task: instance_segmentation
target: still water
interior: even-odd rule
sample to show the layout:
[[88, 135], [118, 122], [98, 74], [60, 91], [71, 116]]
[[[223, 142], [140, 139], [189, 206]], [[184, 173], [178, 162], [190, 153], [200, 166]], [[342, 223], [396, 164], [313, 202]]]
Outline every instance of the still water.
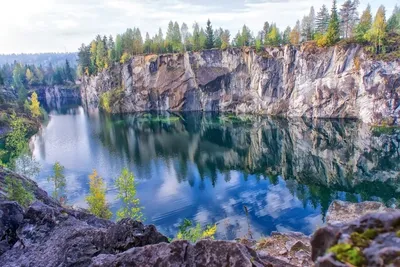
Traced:
[[269, 235], [273, 231], [298, 231], [309, 234], [322, 225], [329, 205], [335, 198], [356, 202], [366, 200], [377, 200], [391, 206], [398, 205], [400, 198], [400, 158], [399, 154], [400, 134], [395, 131], [380, 133], [359, 122], [334, 120], [316, 121], [301, 119], [282, 120], [255, 116], [216, 115], [200, 113], [108, 115], [95, 110], [85, 110], [81, 107], [75, 106], [51, 111], [49, 121], [37, 135], [33, 137], [31, 144], [34, 157], [41, 163], [41, 171], [37, 179], [39, 185], [51, 193], [51, 186], [47, 179], [52, 173], [52, 165], [58, 160], [66, 169], [68, 204], [86, 207], [85, 197], [88, 192], [88, 176], [95, 168], [107, 183], [107, 198], [114, 213], [120, 205], [113, 184], [123, 167], [128, 167], [136, 176], [138, 196], [144, 209], [145, 223], [156, 225], [161, 232], [171, 237], [176, 234], [179, 223], [185, 218], [204, 224], [218, 223], [217, 239], [231, 239], [247, 236], [250, 228], [253, 238]]

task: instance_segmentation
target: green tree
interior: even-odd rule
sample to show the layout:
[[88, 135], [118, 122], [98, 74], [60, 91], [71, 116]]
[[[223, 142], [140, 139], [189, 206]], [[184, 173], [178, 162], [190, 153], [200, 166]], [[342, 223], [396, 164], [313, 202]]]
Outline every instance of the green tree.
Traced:
[[89, 212], [101, 218], [106, 219], [110, 219], [112, 216], [112, 214], [108, 207], [105, 194], [106, 190], [103, 179], [99, 176], [96, 170], [93, 170], [93, 173], [89, 177], [89, 183], [90, 189], [89, 187], [90, 192], [88, 196], [86, 197], [86, 201], [89, 207]]
[[355, 36], [356, 40], [360, 42], [364, 42], [366, 39], [366, 33], [370, 30], [372, 25], [372, 20], [371, 7], [369, 4], [364, 12], [363, 10], [363, 12], [358, 25], [356, 27], [355, 32]]
[[190, 36], [189, 29], [186, 23], [182, 23], [181, 30], [181, 34], [182, 40], [184, 51], [191, 50], [190, 45]]
[[120, 176], [116, 179], [115, 183], [118, 193], [118, 198], [122, 201], [123, 205], [117, 212], [117, 219], [130, 218], [139, 221], [143, 220], [142, 208], [140, 206], [140, 202], [136, 195], [136, 186], [135, 179], [133, 173], [128, 170], [129, 169], [124, 168]]
[[354, 28], [358, 19], [358, 13], [357, 11], [359, 3], [359, 0], [353, 0], [355, 1], [347, 0], [346, 0], [342, 6], [340, 10], [340, 27], [342, 34], [343, 38], [349, 38], [353, 37], [353, 34]]
[[26, 190], [23, 185], [21, 181], [11, 177], [7, 176], [5, 179], [5, 191], [9, 200], [18, 202], [20, 205], [26, 208], [33, 202], [34, 198], [33, 194]]
[[12, 165], [16, 165], [15, 166], [11, 166], [14, 170], [17, 173], [24, 176], [29, 178], [34, 179], [36, 178], [40, 171], [40, 164], [35, 160], [27, 146], [26, 148], [18, 157]]
[[68, 60], [66, 59], [64, 71], [65, 72], [65, 76], [66, 80], [71, 81], [69, 82], [74, 82], [74, 78], [72, 68], [71, 68]]
[[123, 53], [122, 44], [122, 39], [120, 34], [118, 34], [116, 38], [115, 49], [115, 53], [116, 61], [119, 61], [121, 58]]
[[391, 17], [389, 19], [387, 23], [387, 31], [390, 33], [396, 33], [400, 34], [400, 7], [396, 5], [393, 11], [393, 13]]
[[324, 35], [327, 31], [329, 23], [329, 19], [330, 19], [328, 8], [324, 5], [323, 5], [320, 10], [317, 14], [316, 19], [316, 32], [322, 35]]
[[213, 29], [211, 23], [212, 22], [208, 19], [207, 23], [206, 32], [206, 49], [210, 49], [214, 47], [214, 34]]
[[381, 5], [378, 10], [371, 28], [366, 34], [366, 39], [373, 44], [373, 48], [374, 52], [378, 54], [382, 52], [383, 52], [383, 48], [384, 42], [386, 35], [386, 27], [387, 27], [385, 15], [385, 6]]
[[11, 130], [6, 137], [6, 141], [5, 146], [7, 150], [11, 152], [11, 158], [14, 158], [21, 154], [26, 150], [27, 146], [27, 142], [26, 137], [27, 133], [27, 129], [24, 123], [22, 118], [17, 117], [15, 113], [14, 112], [11, 116], [10, 123]]
[[201, 239], [207, 238], [214, 239], [215, 234], [217, 229], [216, 225], [207, 226], [204, 230], [198, 222], [195, 226], [194, 226], [192, 222], [188, 219], [184, 219], [184, 220], [179, 227], [179, 230], [176, 237], [177, 240], [187, 240], [194, 243]]
[[331, 15], [330, 19], [326, 36], [327, 45], [333, 45], [337, 43], [339, 41], [340, 37], [340, 27], [339, 18], [337, 10], [337, 4], [336, 0], [333, 0], [332, 10], [331, 11]]
[[290, 43], [290, 38], [291, 28], [288, 26], [285, 30], [282, 35], [282, 43], [285, 45]]
[[273, 24], [269, 33], [268, 36], [267, 40], [267, 44], [273, 46], [278, 46], [280, 43], [280, 36], [279, 31], [275, 24]]
[[53, 184], [53, 192], [52, 194], [53, 198], [63, 204], [66, 202], [66, 197], [64, 193], [65, 193], [66, 183], [66, 179], [64, 173], [64, 167], [58, 162], [56, 162], [53, 166], [53, 176], [49, 177], [47, 180]]
[[201, 49], [200, 36], [200, 28], [198, 23], [196, 21], [193, 25], [193, 29], [192, 46], [194, 51], [199, 51]]

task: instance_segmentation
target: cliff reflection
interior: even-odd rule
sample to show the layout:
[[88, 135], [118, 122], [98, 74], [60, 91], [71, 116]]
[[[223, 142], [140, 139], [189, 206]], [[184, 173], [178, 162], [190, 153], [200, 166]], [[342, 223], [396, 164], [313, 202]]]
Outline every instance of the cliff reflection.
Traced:
[[113, 115], [94, 113], [96, 133], [104, 146], [110, 151], [144, 168], [151, 165], [155, 158], [173, 161], [179, 183], [187, 182], [193, 187], [197, 171], [202, 181], [209, 178], [214, 187], [222, 176], [226, 183], [230, 181], [230, 171], [235, 170], [244, 173], [244, 178], [251, 176], [258, 180], [268, 180], [274, 185], [278, 184], [280, 178], [285, 180], [291, 194], [302, 200], [304, 207], [308, 202], [316, 209], [320, 204], [323, 215], [333, 199], [340, 198], [352, 201], [379, 199], [387, 204], [393, 204], [399, 199], [400, 161], [399, 152], [400, 134], [374, 135], [370, 127], [356, 121], [328, 120], [315, 121], [303, 119], [289, 120], [258, 117], [205, 114], [201, 113]]

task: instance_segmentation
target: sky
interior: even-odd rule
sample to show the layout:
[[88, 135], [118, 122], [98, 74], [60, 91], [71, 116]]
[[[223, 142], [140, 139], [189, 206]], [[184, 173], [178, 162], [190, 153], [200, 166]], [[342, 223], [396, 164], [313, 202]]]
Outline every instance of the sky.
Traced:
[[[196, 20], [201, 26], [205, 26], [207, 19], [211, 20], [214, 28], [219, 27], [230, 30], [233, 36], [245, 23], [255, 34], [261, 30], [265, 21], [274, 22], [283, 30], [287, 26], [294, 26], [297, 20], [308, 14], [311, 6], [315, 6], [316, 12], [324, 3], [330, 8], [332, 1], [327, 0], [171, 0], [15, 0], [0, 0], [0, 23], [2, 27], [0, 31], [0, 54], [19, 53], [62, 52], [76, 52], [82, 43], [88, 44], [97, 34], [106, 35], [122, 33], [128, 28], [139, 27], [143, 36], [148, 32], [151, 36], [158, 31], [159, 26], [163, 29], [164, 35], [169, 21], [186, 22], [190, 27]], [[360, 0], [360, 12], [370, 3], [374, 13], [380, 4], [386, 5], [387, 16], [391, 14], [395, 4], [400, 4], [400, 0]], [[342, 4], [345, 0], [339, 0], [338, 5]]]

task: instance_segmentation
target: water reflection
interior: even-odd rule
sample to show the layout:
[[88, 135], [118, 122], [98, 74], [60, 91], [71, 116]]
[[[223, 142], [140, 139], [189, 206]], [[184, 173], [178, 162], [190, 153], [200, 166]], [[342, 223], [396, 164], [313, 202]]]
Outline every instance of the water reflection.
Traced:
[[389, 205], [396, 205], [400, 196], [399, 180], [400, 176], [399, 133], [390, 135], [373, 133], [368, 126], [355, 121], [314, 121], [302, 119], [290, 120], [280, 120], [251, 116], [238, 116], [205, 114], [201, 113], [110, 115], [93, 110], [84, 111], [81, 107], [52, 110], [50, 123], [33, 139], [34, 153], [44, 167], [37, 182], [46, 189], [52, 190], [46, 179], [50, 175], [51, 165], [58, 161], [66, 168], [70, 203], [85, 207], [84, 198], [88, 191], [88, 174], [95, 168], [105, 179], [109, 187], [107, 196], [114, 211], [118, 209], [113, 182], [123, 167], [130, 167], [139, 181], [138, 192], [147, 222], [155, 224], [166, 234], [173, 235], [179, 222], [184, 218], [194, 219], [201, 223], [218, 223], [218, 237], [229, 239], [246, 235], [248, 226], [243, 206], [248, 207], [251, 230], [255, 238], [275, 230], [294, 230], [309, 234], [317, 227], [322, 225], [327, 208], [334, 199], [344, 199], [350, 201], [377, 200]]

